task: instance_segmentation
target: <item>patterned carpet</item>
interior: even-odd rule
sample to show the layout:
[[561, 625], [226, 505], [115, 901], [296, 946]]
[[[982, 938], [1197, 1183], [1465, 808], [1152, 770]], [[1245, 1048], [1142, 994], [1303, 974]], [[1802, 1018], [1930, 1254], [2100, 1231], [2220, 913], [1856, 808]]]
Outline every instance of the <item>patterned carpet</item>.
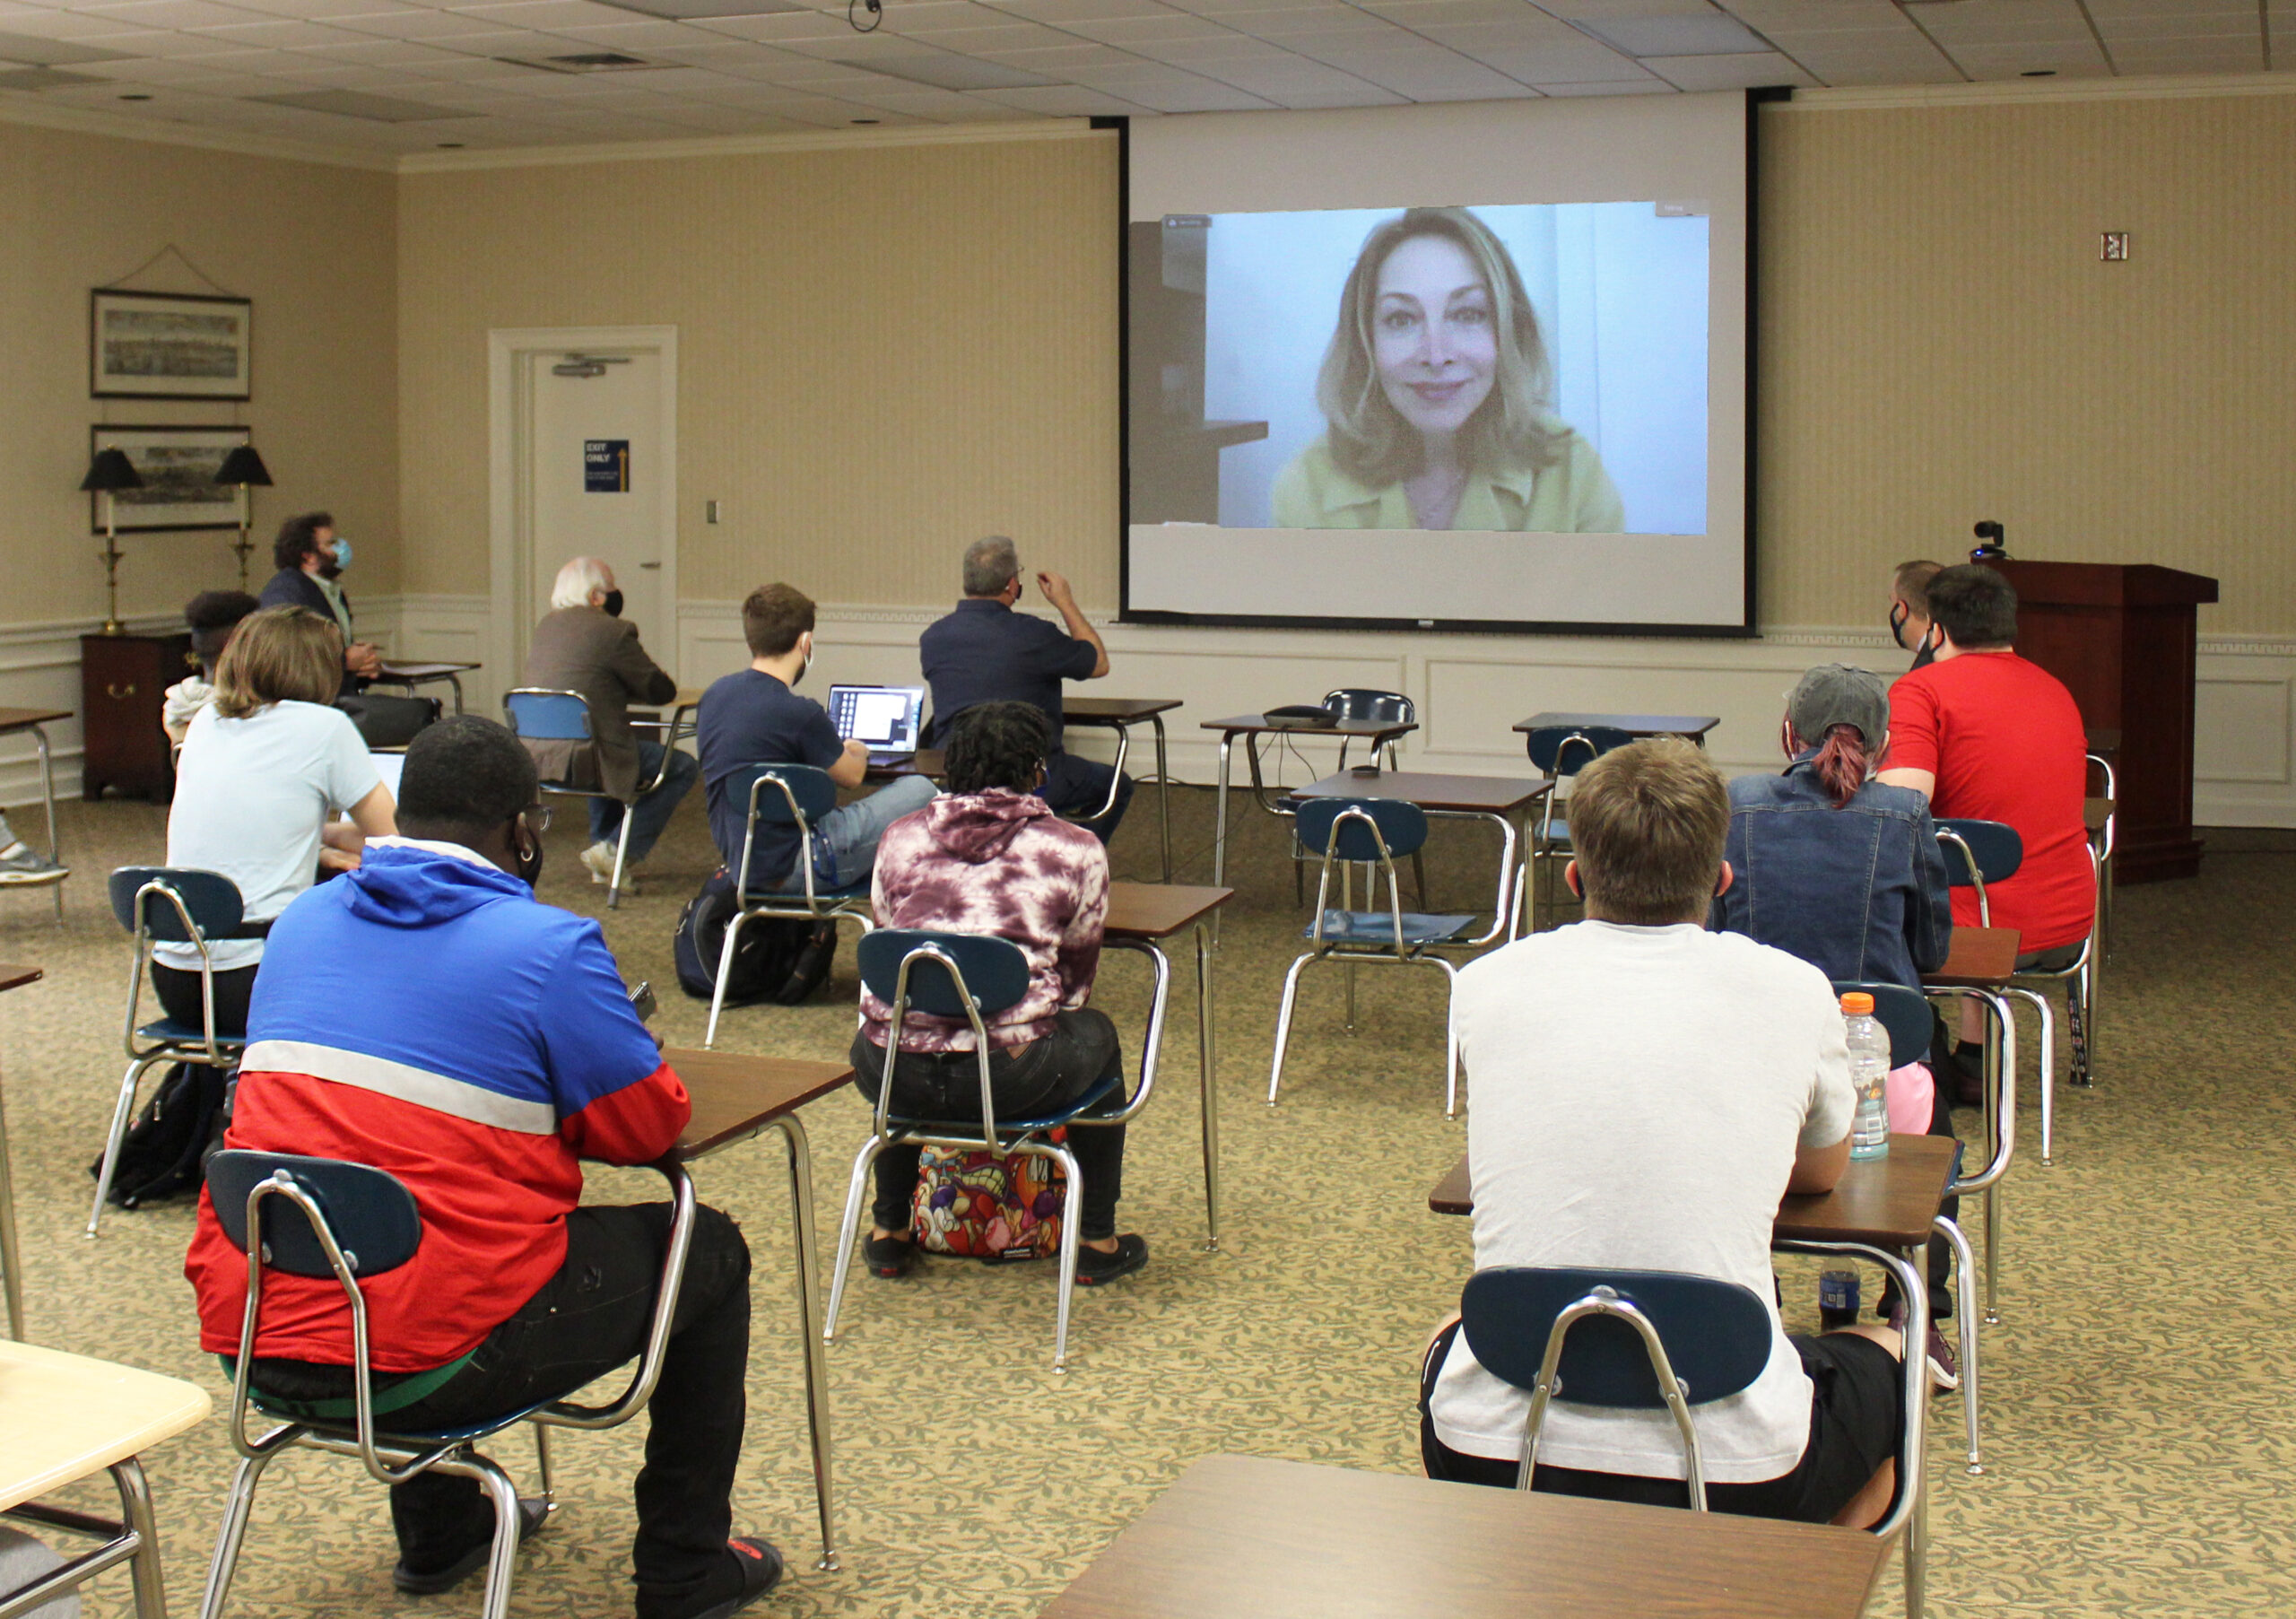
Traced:
[[[1361, 973], [1358, 1032], [1342, 1031], [1338, 973], [1309, 973], [1280, 1110], [1263, 1105], [1276, 996], [1299, 926], [1276, 823], [1246, 811], [1230, 870], [1239, 888], [1217, 961], [1225, 1180], [1223, 1252], [1204, 1254], [1191, 979], [1182, 962], [1159, 1096], [1132, 1131], [1122, 1221], [1152, 1248], [1145, 1274], [1076, 1302], [1071, 1376], [1051, 1376], [1052, 1268], [938, 1261], [900, 1285], [856, 1277], [831, 1368], [844, 1571], [815, 1573], [786, 1197], [770, 1138], [709, 1159], [696, 1172], [703, 1196], [743, 1222], [757, 1260], [749, 1429], [735, 1519], [792, 1553], [793, 1578], [762, 1612], [809, 1615], [1031, 1615], [1195, 1457], [1221, 1450], [1415, 1472], [1414, 1362], [1426, 1329], [1454, 1301], [1468, 1262], [1468, 1223], [1428, 1214], [1423, 1196], [1464, 1138], [1441, 1115], [1441, 981], [1434, 972]], [[2122, 891], [2095, 1092], [2064, 1094], [2056, 1167], [2022, 1158], [2006, 1185], [2002, 1326], [1987, 1332], [1988, 1474], [1962, 1475], [1954, 1400], [1936, 1404], [1931, 1610], [1939, 1615], [2243, 1615], [2296, 1611], [2296, 1424], [2279, 1371], [2296, 1344], [2296, 1100], [2286, 1083], [2296, 977], [2283, 919], [2296, 903], [2296, 835], [2218, 833], [2201, 880]], [[198, 1354], [181, 1273], [190, 1205], [109, 1214], [99, 1242], [79, 1236], [113, 1087], [126, 946], [103, 908], [101, 874], [162, 849], [162, 811], [116, 803], [67, 807], [68, 924], [52, 924], [45, 894], [0, 894], [0, 958], [44, 965], [46, 981], [0, 997], [0, 1036], [33, 1339], [188, 1377], [224, 1396], [216, 1365]], [[384, 1501], [354, 1464], [306, 1456], [274, 1467], [260, 1501], [230, 1611], [242, 1615], [433, 1615], [471, 1611], [477, 1590], [420, 1601], [396, 1596]], [[623, 1615], [636, 1429], [560, 1441], [562, 1512], [522, 1557], [513, 1606], [520, 1615]], [[673, 918], [709, 860], [699, 805], [684, 805], [638, 898], [604, 923], [629, 977], [655, 980], [671, 1041], [699, 1043], [704, 1008], [677, 993], [668, 955]], [[150, 1455], [175, 1609], [194, 1614], [230, 1460], [221, 1416]], [[855, 989], [849, 950], [815, 1005], [731, 1014], [725, 1045], [787, 1055], [841, 1056]], [[850, 1091], [808, 1110], [825, 1249], [865, 1113]], [[1429, 873], [1438, 906], [1488, 905], [1496, 854], [1480, 829], [1440, 829]], [[576, 856], [578, 812], [561, 811], [544, 897], [603, 915]], [[1180, 790], [1171, 806], [1183, 875], [1208, 875], [1211, 794]], [[1100, 994], [1135, 1052], [1145, 1002], [1142, 965], [1116, 956]], [[1144, 793], [1117, 847], [1118, 875], [1153, 875], [1153, 797]], [[1783, 1264], [1789, 1318], [1814, 1316], [1814, 1265]], [[130, 1612], [124, 1573], [90, 1588], [91, 1616]], [[600, 1171], [592, 1197], [650, 1196], [649, 1176]], [[523, 1441], [501, 1454], [522, 1481], [533, 1467]], [[1898, 1608], [1894, 1576], [1871, 1611]]]

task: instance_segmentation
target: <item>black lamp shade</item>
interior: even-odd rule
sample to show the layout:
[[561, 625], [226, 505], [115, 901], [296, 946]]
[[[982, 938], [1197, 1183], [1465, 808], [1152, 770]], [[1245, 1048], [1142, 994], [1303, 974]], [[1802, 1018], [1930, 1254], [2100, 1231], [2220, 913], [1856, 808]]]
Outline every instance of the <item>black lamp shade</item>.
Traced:
[[274, 482], [257, 451], [250, 444], [232, 447], [222, 462], [215, 479], [217, 485], [271, 486]]
[[116, 447], [98, 451], [80, 488], [83, 492], [110, 492], [142, 487], [144, 482], [124, 451]]

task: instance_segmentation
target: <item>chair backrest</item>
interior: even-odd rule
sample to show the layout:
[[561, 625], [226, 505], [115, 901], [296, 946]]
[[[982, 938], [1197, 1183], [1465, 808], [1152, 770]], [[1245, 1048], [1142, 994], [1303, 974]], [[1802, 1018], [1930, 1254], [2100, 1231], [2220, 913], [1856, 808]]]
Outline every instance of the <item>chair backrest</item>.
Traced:
[[1832, 985], [1837, 996], [1854, 992], [1869, 994], [1874, 1001], [1874, 1015], [1889, 1037], [1892, 1068], [1926, 1060], [1931, 1049], [1935, 1015], [1923, 995], [1899, 984], [1836, 979]]
[[1604, 753], [1631, 743], [1634, 739], [1624, 730], [1601, 726], [1560, 726], [1537, 728], [1527, 735], [1526, 749], [1530, 762], [1544, 775], [1570, 778]]
[[200, 869], [158, 866], [122, 866], [109, 875], [109, 892], [117, 920], [132, 934], [141, 923], [152, 941], [192, 943], [196, 935], [213, 940], [237, 936], [243, 924], [242, 897], [234, 882], [221, 874]]
[[[1602, 1287], [1640, 1311], [1655, 1327], [1674, 1375], [1688, 1386], [1684, 1397], [1693, 1406], [1741, 1392], [1761, 1374], [1772, 1351], [1770, 1315], [1759, 1295], [1735, 1284], [1682, 1273], [1559, 1267], [1495, 1267], [1472, 1275], [1460, 1301], [1463, 1328], [1477, 1362], [1494, 1375], [1522, 1388], [1535, 1388], [1556, 1320]], [[1562, 1348], [1555, 1397], [1574, 1403], [1616, 1408], [1661, 1408], [1667, 1405], [1650, 1357], [1635, 1328], [1619, 1317], [1596, 1314], [1572, 1322]]]
[[578, 692], [540, 688], [516, 688], [506, 693], [504, 702], [507, 727], [526, 741], [589, 741], [595, 736], [588, 701]]
[[1405, 694], [1376, 689], [1340, 688], [1326, 692], [1320, 705], [1344, 720], [1371, 723], [1415, 723], [1415, 703]]
[[[368, 1280], [397, 1268], [414, 1256], [422, 1238], [422, 1222], [413, 1197], [403, 1182], [383, 1170], [344, 1161], [234, 1149], [218, 1153], [208, 1162], [207, 1183], [217, 1218], [226, 1236], [243, 1251], [248, 1244], [247, 1206], [249, 1194], [259, 1185], [282, 1176], [310, 1199], [356, 1275]], [[303, 1208], [289, 1197], [267, 1194], [260, 1203], [265, 1264], [271, 1268], [304, 1277], [327, 1277], [335, 1275], [323, 1243]]]
[[[888, 1006], [895, 1001], [902, 962], [911, 961], [908, 983], [908, 1010], [941, 1016], [967, 1017], [967, 991], [985, 1019], [1010, 1007], [1027, 995], [1031, 972], [1025, 953], [1013, 942], [994, 936], [932, 930], [878, 928], [863, 935], [857, 948], [862, 982]], [[954, 976], [938, 956], [955, 965]]]
[[837, 807], [838, 788], [824, 770], [796, 762], [744, 766], [728, 776], [725, 791], [733, 801], [751, 805], [756, 820], [768, 824], [791, 825], [816, 823]]
[[1944, 851], [1950, 883], [1955, 886], [1998, 883], [2014, 875], [2022, 864], [2022, 838], [2013, 827], [1999, 822], [1943, 817], [1935, 822], [1936, 833]]
[[[1300, 800], [1296, 814], [1298, 840], [1310, 852], [1321, 855], [1328, 843], [1335, 859], [1375, 864], [1382, 859], [1379, 840], [1384, 840], [1389, 858], [1418, 852], [1425, 841], [1429, 826], [1425, 812], [1416, 805], [1404, 800], [1368, 797], [1312, 797]], [[1360, 811], [1377, 825], [1378, 840], [1359, 816], [1346, 814], [1349, 810]]]

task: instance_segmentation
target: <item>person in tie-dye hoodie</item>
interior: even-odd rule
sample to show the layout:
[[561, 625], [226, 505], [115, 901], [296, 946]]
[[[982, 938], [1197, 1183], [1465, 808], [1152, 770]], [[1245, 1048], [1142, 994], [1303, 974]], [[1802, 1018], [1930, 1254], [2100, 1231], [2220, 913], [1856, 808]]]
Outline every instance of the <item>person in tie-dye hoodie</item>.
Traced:
[[[1111, 1019], [1088, 1003], [1100, 951], [1109, 887], [1107, 853], [1093, 833], [1061, 820], [1035, 792], [1052, 739], [1044, 714], [1026, 702], [976, 704], [958, 716], [946, 744], [945, 795], [889, 827], [877, 850], [873, 905], [880, 927], [993, 935], [1020, 945], [1031, 967], [1028, 992], [987, 1023], [994, 1102], [999, 1118], [1022, 1118], [1060, 1111], [1091, 1095], [1087, 1115], [1120, 1112], [1126, 1102], [1120, 1041]], [[894, 1114], [952, 1121], [979, 1118], [976, 1039], [968, 1022], [911, 1014], [892, 1069]], [[1092, 1286], [1144, 1267], [1148, 1249], [1140, 1235], [1116, 1232], [1125, 1127], [1091, 1125], [1067, 1133], [1083, 1182], [1077, 1282]], [[921, 1147], [888, 1148], [875, 1159], [875, 1195], [865, 1258], [877, 1276], [899, 1277], [916, 1258], [910, 1217]], [[852, 1058], [861, 1089], [874, 1102], [883, 1078], [891, 1007], [864, 988]]]

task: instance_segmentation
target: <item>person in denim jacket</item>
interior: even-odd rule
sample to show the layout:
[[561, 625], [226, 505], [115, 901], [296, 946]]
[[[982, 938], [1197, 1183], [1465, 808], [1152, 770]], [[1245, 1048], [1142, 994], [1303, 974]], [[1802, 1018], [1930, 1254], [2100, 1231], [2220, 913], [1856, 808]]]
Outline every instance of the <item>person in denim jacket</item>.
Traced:
[[[1741, 777], [1729, 784], [1732, 814], [1724, 856], [1735, 879], [1713, 902], [1709, 925], [1786, 951], [1817, 966], [1834, 980], [1895, 983], [1919, 991], [1921, 974], [1942, 966], [1950, 947], [1952, 926], [1949, 883], [1926, 796], [1874, 779], [1888, 746], [1889, 690], [1880, 675], [1847, 666], [1827, 664], [1807, 671], [1790, 695], [1780, 736], [1788, 766], [1779, 774]], [[1928, 1065], [1916, 1062], [1893, 1069], [1886, 1084], [1892, 1128], [1903, 1133], [1951, 1135], [1950, 1094], [1940, 1094]], [[1930, 1267], [1933, 1315], [1950, 1315], [1943, 1243], [1933, 1243]]]

